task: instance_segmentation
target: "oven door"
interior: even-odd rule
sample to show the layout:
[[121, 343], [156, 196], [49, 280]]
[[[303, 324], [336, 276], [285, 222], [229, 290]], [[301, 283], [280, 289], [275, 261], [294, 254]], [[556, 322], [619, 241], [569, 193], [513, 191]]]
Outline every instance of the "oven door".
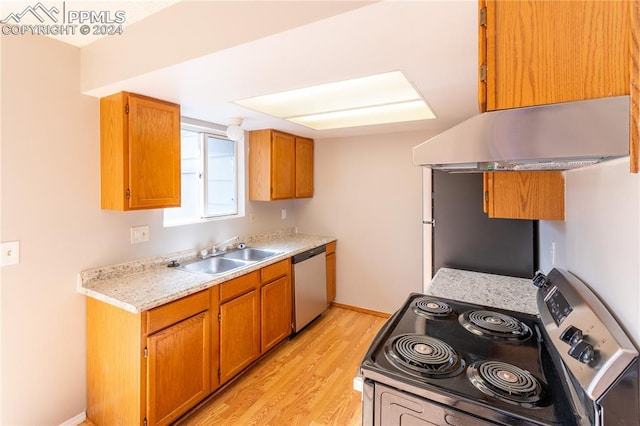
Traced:
[[363, 411], [362, 416], [363, 426], [449, 426], [454, 425], [477, 426], [491, 426], [496, 424], [488, 422], [439, 404], [385, 385], [366, 379], [363, 386]]

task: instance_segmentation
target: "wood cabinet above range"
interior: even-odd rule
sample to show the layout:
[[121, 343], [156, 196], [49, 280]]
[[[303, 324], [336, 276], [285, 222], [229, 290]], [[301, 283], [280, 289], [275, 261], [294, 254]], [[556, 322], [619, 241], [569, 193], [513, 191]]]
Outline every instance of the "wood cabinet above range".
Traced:
[[314, 189], [313, 178], [314, 140], [270, 129], [253, 131], [249, 133], [249, 199], [253, 201], [270, 201], [274, 200], [312, 197]]
[[481, 112], [503, 109], [625, 95], [630, 95], [630, 155], [631, 171], [637, 173], [640, 168], [640, 2], [620, 0], [577, 0], [571, 1], [537, 0], [503, 1], [493, 0], [479, 0], [479, 103]]
[[101, 208], [122, 211], [131, 210], [176, 207], [181, 206], [180, 109], [179, 105], [127, 92], [121, 92], [100, 99], [101, 179]]
[[510, 1], [480, 0], [480, 64], [481, 68], [480, 103], [485, 105], [484, 110], [494, 110], [573, 101], [629, 94], [630, 32], [630, 1], [548, 1], [532, 0]]

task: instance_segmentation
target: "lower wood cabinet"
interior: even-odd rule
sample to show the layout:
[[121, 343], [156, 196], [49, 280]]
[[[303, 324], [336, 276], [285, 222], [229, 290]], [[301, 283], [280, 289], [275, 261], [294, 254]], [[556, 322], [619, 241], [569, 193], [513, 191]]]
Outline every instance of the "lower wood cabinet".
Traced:
[[292, 334], [292, 296], [290, 272], [292, 266], [289, 259], [263, 269], [263, 273], [270, 267], [274, 272], [270, 274], [262, 274], [261, 301], [261, 352], [264, 353], [271, 349], [287, 337]]
[[329, 304], [335, 300], [336, 296], [336, 241], [326, 244], [326, 282], [327, 304]]
[[168, 424], [210, 393], [211, 389], [211, 380], [210, 373], [211, 369], [209, 341], [210, 312], [207, 310], [147, 337], [147, 425]]
[[174, 421], [220, 386], [249, 366], [264, 353], [271, 349], [292, 333], [292, 314], [291, 260], [286, 259], [208, 289], [144, 312], [134, 314], [107, 303], [87, 297], [87, 416], [95, 425], [167, 425]]
[[87, 298], [87, 417], [97, 425], [165, 425], [170, 423], [211, 392], [218, 382], [210, 370], [218, 365], [217, 336], [217, 323], [211, 322], [211, 311], [218, 312], [218, 288], [214, 287], [142, 313], [134, 314], [92, 298]]
[[259, 273], [257, 271], [219, 285], [225, 295], [220, 304], [220, 314], [218, 318], [220, 322], [220, 382], [224, 383], [248, 366], [260, 356], [260, 308]]

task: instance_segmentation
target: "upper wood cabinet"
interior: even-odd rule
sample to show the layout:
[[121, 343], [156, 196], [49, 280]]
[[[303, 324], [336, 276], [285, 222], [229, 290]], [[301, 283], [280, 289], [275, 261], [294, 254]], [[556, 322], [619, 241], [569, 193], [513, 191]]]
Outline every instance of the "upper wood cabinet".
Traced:
[[630, 3], [631, 12], [630, 10], [631, 33], [630, 42], [631, 59], [630, 64], [630, 147], [630, 164], [632, 173], [638, 173], [640, 170], [640, 2], [634, 1]]
[[550, 1], [532, 0], [512, 1], [480, 0], [479, 53], [479, 106], [481, 112], [493, 110], [630, 94], [630, 168], [633, 173], [640, 171], [640, 2], [620, 0], [576, 1]]
[[122, 210], [129, 210], [174, 207], [180, 207], [181, 184], [180, 179], [181, 174], [180, 139], [180, 105], [126, 92], [121, 92], [100, 99], [101, 171], [101, 209]]
[[525, 219], [540, 220], [564, 220], [564, 179], [560, 172], [535, 171], [537, 172], [490, 172], [484, 174], [484, 210], [490, 218]]
[[312, 197], [314, 192], [314, 182], [313, 178], [314, 174], [314, 141], [308, 138], [296, 137], [295, 140], [295, 152], [296, 158], [295, 165], [295, 194], [296, 198], [305, 198]]
[[480, 0], [480, 85], [479, 100], [482, 111], [521, 107], [629, 94], [630, 36], [631, 32], [630, 15], [632, 1], [550, 1], [530, 0], [510, 1]]
[[296, 136], [270, 129], [249, 132], [249, 199], [253, 201], [267, 201], [300, 197], [311, 197], [313, 193], [313, 140]]

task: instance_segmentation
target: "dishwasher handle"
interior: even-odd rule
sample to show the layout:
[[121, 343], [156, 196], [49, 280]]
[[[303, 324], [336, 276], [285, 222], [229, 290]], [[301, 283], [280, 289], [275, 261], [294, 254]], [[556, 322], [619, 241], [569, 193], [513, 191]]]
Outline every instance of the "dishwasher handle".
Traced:
[[299, 263], [320, 254], [326, 252], [326, 248], [325, 245], [323, 245], [298, 254], [293, 256], [292, 261], [293, 264]]

